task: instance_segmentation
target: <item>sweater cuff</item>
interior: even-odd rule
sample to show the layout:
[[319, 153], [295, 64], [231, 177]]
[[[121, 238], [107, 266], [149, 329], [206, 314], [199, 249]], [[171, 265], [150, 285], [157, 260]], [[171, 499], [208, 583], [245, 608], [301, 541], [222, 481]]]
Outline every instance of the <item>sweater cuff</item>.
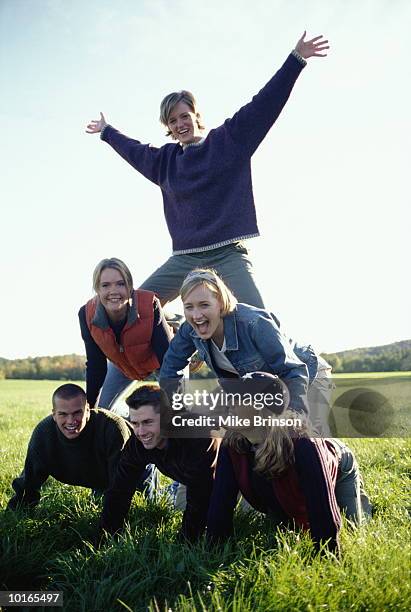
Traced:
[[107, 127], [112, 127], [108, 125], [110, 124], [106, 124], [103, 128], [100, 133], [100, 139], [103, 140], [104, 140], [104, 134], [106, 130]]
[[293, 49], [291, 53], [304, 67], [307, 63], [306, 59], [295, 49]]

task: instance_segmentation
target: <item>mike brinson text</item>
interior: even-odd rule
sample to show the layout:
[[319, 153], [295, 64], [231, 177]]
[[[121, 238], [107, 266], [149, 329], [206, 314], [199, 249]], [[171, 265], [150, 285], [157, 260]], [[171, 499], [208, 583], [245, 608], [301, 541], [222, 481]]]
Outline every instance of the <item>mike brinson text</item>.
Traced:
[[191, 416], [183, 415], [174, 415], [171, 420], [173, 427], [193, 427], [204, 428], [233, 427], [237, 428], [262, 427], [270, 426], [299, 428], [303, 425], [301, 419], [297, 418], [289, 418], [269, 416], [264, 417], [260, 415], [256, 414], [249, 418], [240, 418], [239, 416], [231, 414], [232, 415], [218, 415], [214, 416], [206, 415]]

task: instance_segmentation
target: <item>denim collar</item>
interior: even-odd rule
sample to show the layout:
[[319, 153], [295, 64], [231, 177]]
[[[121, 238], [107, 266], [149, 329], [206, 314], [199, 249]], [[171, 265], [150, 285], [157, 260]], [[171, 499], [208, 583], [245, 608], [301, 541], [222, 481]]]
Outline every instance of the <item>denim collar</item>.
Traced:
[[[238, 342], [236, 320], [235, 316], [236, 308], [235, 310], [226, 315], [223, 319], [224, 327], [224, 335], [226, 343], [226, 351], [234, 350], [238, 350]], [[198, 339], [203, 343], [207, 344], [207, 340], [202, 340], [197, 334], [193, 328], [190, 329], [190, 335]]]
[[[98, 298], [96, 297], [97, 301], [97, 305], [95, 314], [92, 321], [92, 324], [102, 329], [108, 329], [110, 326], [109, 320], [105, 309]], [[138, 309], [138, 301], [137, 292], [133, 290], [131, 301], [131, 305], [128, 310], [126, 325], [128, 326], [133, 324], [139, 318]]]
[[235, 316], [236, 308], [235, 310], [226, 315], [223, 320], [224, 324], [224, 335], [226, 342], [226, 350], [238, 350], [238, 342], [236, 320]]

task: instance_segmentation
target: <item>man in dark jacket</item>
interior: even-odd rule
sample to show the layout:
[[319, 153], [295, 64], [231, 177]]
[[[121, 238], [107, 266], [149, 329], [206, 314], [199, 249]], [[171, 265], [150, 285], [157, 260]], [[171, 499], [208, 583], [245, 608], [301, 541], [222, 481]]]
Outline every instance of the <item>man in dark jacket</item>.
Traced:
[[23, 473], [11, 483], [16, 494], [8, 502], [8, 508], [14, 510], [20, 507], [34, 506], [39, 502], [41, 487], [50, 475], [62, 483], [87, 487], [104, 492], [113, 481], [120, 455], [132, 433], [130, 426], [121, 417], [102, 409], [89, 409], [84, 390], [76, 384], [64, 384], [55, 391], [52, 397], [52, 414], [43, 419], [34, 429], [29, 443]]
[[213, 483], [213, 466], [216, 456], [216, 450], [210, 438], [165, 438], [163, 432], [170, 413], [169, 401], [166, 394], [157, 384], [140, 386], [126, 401], [130, 410], [129, 419], [135, 434], [128, 441], [121, 456], [114, 482], [106, 494], [100, 525], [101, 529], [113, 534], [120, 530], [129, 509], [134, 490], [133, 484], [140, 477], [148, 463], [154, 464], [162, 473], [187, 487], [187, 503], [184, 513], [181, 533], [187, 539], [192, 541], [198, 538], [205, 529], [208, 509]]

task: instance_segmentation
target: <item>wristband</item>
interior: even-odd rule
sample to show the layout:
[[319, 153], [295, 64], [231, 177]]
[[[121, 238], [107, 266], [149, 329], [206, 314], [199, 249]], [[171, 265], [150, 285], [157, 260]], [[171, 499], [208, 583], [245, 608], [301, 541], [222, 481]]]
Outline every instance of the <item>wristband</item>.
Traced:
[[104, 138], [103, 137], [104, 132], [107, 127], [110, 124], [105, 124], [105, 125], [102, 129], [100, 133], [100, 139]]
[[306, 59], [295, 49], [293, 49], [291, 53], [297, 60], [305, 66], [307, 63]]

